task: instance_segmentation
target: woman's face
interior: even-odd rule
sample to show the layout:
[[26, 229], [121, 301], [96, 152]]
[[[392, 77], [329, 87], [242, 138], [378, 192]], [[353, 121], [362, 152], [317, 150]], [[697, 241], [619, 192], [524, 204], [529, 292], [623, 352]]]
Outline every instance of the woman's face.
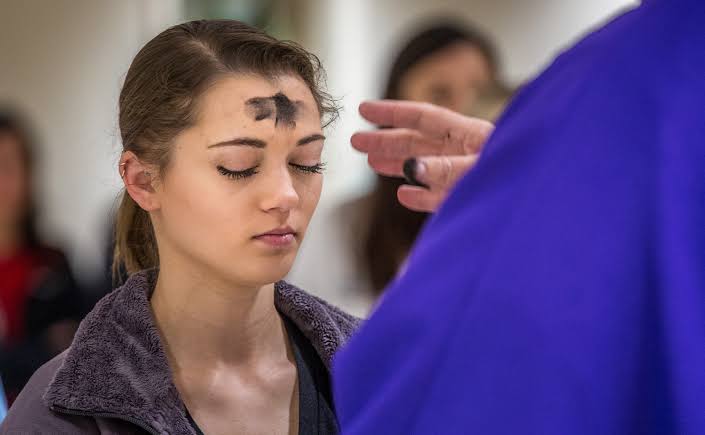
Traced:
[[409, 100], [433, 103], [464, 114], [470, 113], [479, 96], [492, 82], [490, 66], [481, 51], [469, 43], [460, 42], [449, 46], [425, 58], [407, 71], [400, 81], [399, 98]]
[[21, 148], [17, 138], [14, 134], [0, 131], [0, 223], [3, 227], [12, 226], [16, 226], [25, 212], [28, 193], [28, 181], [26, 163], [22, 154]]
[[170, 162], [162, 178], [154, 187], [160, 208], [153, 214], [162, 264], [178, 258], [198, 264], [205, 270], [229, 281], [244, 285], [262, 285], [274, 282], [284, 277], [290, 269], [320, 196], [322, 187], [321, 156], [324, 141], [319, 111], [308, 87], [297, 77], [285, 76], [273, 81], [256, 76], [237, 75], [221, 79], [201, 97], [196, 125], [179, 134], [174, 142]]

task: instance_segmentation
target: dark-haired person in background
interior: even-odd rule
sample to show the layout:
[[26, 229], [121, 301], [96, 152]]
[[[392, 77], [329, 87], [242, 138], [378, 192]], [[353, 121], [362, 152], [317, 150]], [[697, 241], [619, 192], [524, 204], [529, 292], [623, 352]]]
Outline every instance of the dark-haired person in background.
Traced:
[[[291, 275], [292, 280], [314, 290], [321, 291], [321, 295], [356, 315], [364, 316], [385, 287], [394, 277], [405, 260], [428, 215], [424, 212], [411, 210], [397, 201], [397, 192], [405, 180], [392, 173], [383, 173], [376, 176], [375, 186], [369, 194], [334, 209], [325, 226], [307, 242]], [[397, 55], [390, 69], [384, 94], [384, 99], [407, 100], [432, 103], [460, 113], [491, 120], [497, 116], [509, 94], [499, 78], [499, 64], [496, 52], [489, 39], [471, 27], [450, 22], [428, 26], [407, 41]], [[326, 268], [316, 267], [325, 254]]]
[[40, 241], [35, 228], [36, 211], [32, 185], [35, 163], [31, 135], [18, 115], [6, 111], [0, 113], [0, 371], [10, 403], [14, 399], [36, 369], [69, 346], [83, 311], [83, 299], [65, 257], [60, 251], [46, 246]]

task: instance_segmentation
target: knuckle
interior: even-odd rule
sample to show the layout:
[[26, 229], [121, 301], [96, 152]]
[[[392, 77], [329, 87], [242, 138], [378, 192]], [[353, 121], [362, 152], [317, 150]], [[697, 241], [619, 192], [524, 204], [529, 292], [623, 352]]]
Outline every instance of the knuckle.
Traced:
[[443, 164], [442, 168], [443, 176], [442, 174], [443, 180], [443, 185], [447, 188], [452, 182], [452, 175], [453, 165], [449, 157], [444, 156], [442, 160]]

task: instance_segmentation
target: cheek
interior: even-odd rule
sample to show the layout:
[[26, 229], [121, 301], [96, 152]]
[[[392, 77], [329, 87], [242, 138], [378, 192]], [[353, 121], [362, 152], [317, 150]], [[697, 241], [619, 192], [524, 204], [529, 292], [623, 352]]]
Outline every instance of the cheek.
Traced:
[[307, 223], [315, 211], [321, 195], [323, 183], [323, 176], [321, 175], [307, 177], [309, 179], [299, 183], [296, 189], [300, 199], [300, 209]]
[[227, 246], [229, 241], [234, 242], [239, 241], [245, 230], [243, 222], [253, 221], [247, 215], [248, 206], [247, 189], [238, 189], [236, 185], [228, 180], [219, 180], [220, 175], [208, 174], [207, 170], [200, 173], [192, 172], [181, 175], [175, 173], [166, 180], [161, 195], [161, 211], [165, 226], [171, 238], [178, 239], [187, 244], [185, 248], [217, 250], [219, 246]]
[[28, 193], [28, 184], [22, 173], [14, 173], [12, 174], [0, 174], [0, 199], [5, 207], [16, 207], [22, 205]]

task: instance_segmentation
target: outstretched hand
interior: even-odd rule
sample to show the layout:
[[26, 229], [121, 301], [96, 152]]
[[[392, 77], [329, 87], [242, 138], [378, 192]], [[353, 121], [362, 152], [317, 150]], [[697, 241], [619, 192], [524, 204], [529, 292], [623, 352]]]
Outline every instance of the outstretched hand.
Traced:
[[387, 100], [364, 102], [360, 106], [360, 114], [367, 120], [385, 128], [380, 130], [359, 132], [351, 137], [352, 146], [357, 150], [368, 154], [368, 163], [380, 175], [404, 177], [404, 163], [413, 158], [406, 166], [416, 180], [428, 187], [405, 185], [400, 187], [397, 194], [400, 202], [409, 209], [430, 212], [435, 211], [455, 184], [475, 163], [486, 139], [494, 128], [491, 123], [480, 119], [466, 117], [455, 112], [427, 103]]

